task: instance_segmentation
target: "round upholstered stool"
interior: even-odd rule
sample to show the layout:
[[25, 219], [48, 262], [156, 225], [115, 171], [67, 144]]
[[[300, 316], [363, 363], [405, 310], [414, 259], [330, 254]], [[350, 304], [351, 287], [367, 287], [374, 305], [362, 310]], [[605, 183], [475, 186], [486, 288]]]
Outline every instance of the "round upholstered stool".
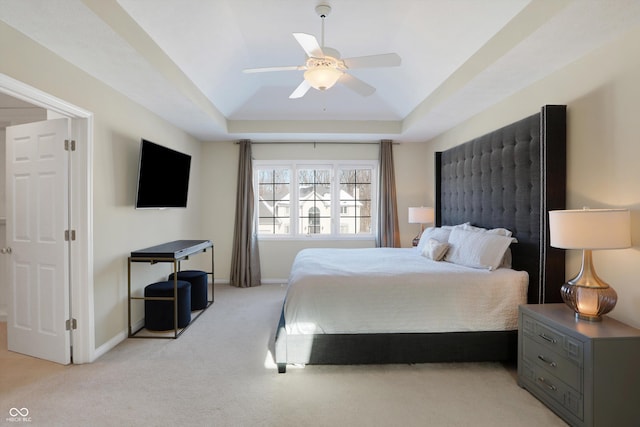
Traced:
[[[145, 328], [151, 330], [161, 331], [174, 329], [174, 301], [170, 300], [145, 300]], [[191, 322], [191, 284], [187, 281], [179, 281], [177, 283], [177, 290], [178, 328], [184, 328]], [[145, 297], [174, 297], [174, 280], [159, 282], [146, 286], [144, 292]]]
[[[197, 270], [186, 270], [177, 272], [177, 276], [178, 280], [183, 280], [191, 283], [191, 310], [201, 310], [207, 307], [208, 300], [208, 280], [206, 272]], [[174, 273], [169, 275], [169, 280], [173, 280]]]

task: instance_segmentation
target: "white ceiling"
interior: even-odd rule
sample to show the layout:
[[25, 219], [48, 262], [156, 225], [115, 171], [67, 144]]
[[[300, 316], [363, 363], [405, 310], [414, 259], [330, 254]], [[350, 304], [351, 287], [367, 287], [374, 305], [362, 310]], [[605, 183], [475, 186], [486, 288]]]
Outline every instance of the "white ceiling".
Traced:
[[[0, 0], [0, 19], [103, 82], [200, 139], [210, 141], [249, 138], [255, 140], [334, 140], [365, 141], [388, 138], [398, 141], [426, 141], [640, 24], [640, 0], [316, 0]], [[287, 97], [302, 80], [302, 71], [244, 74], [243, 68], [304, 64], [305, 54], [291, 34], [301, 31], [321, 37], [321, 21], [314, 9], [319, 2], [331, 5], [332, 11], [325, 21], [325, 45], [339, 50], [343, 58], [395, 52], [403, 59], [400, 67], [351, 70], [352, 74], [377, 88], [374, 94], [365, 98], [338, 84], [324, 93], [311, 89], [303, 99], [292, 100]]]

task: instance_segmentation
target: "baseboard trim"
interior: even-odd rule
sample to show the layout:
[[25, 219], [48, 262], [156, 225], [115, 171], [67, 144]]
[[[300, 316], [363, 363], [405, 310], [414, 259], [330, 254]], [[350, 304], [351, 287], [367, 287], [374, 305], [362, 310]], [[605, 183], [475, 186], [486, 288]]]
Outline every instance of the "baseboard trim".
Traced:
[[108, 352], [114, 348], [120, 343], [127, 338], [127, 331], [122, 331], [116, 335], [108, 341], [94, 350], [91, 362], [95, 361], [100, 357]]
[[[286, 284], [288, 283], [288, 279], [261, 279], [261, 284]], [[215, 279], [214, 282], [215, 285], [230, 285], [230, 281], [227, 279]]]
[[288, 279], [262, 279], [261, 282], [263, 284], [286, 284], [288, 283]]

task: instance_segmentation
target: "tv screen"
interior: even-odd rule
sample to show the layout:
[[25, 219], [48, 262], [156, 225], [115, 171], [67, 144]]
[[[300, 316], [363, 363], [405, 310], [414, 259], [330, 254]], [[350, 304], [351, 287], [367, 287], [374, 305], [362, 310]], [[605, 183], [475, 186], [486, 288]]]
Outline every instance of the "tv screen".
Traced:
[[139, 161], [137, 193], [135, 208], [143, 209], [179, 207], [183, 208], [187, 206], [187, 202], [191, 156], [168, 148], [142, 138]]

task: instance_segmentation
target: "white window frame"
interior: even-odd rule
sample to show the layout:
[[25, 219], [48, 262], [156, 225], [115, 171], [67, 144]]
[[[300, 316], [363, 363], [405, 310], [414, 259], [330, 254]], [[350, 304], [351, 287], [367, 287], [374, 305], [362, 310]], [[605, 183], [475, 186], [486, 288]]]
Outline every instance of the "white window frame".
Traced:
[[[263, 170], [289, 168], [291, 172], [290, 189], [290, 214], [289, 219], [290, 229], [288, 234], [258, 234], [258, 239], [263, 240], [368, 240], [375, 239], [377, 227], [378, 197], [378, 180], [379, 168], [377, 160], [351, 160], [329, 161], [316, 161], [296, 160], [292, 161], [276, 160], [253, 160], [253, 166], [254, 172], [253, 177], [254, 181], [255, 207], [259, 202], [258, 170]], [[298, 175], [298, 169], [332, 169], [331, 190], [331, 232], [326, 234], [302, 234], [299, 230], [300, 219], [299, 214], [299, 201], [298, 192], [299, 188]], [[371, 233], [345, 234], [340, 234], [340, 194], [339, 171], [345, 169], [358, 169], [361, 168], [371, 169]]]

